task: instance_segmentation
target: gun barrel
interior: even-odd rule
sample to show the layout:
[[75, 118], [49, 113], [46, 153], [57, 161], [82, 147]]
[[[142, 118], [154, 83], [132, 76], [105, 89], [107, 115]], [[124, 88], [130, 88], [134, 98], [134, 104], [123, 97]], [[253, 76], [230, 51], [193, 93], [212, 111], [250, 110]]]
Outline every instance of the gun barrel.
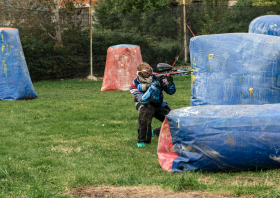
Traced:
[[169, 74], [167, 73], [165, 74], [158, 74], [157, 78], [158, 77], [163, 76], [167, 76]]

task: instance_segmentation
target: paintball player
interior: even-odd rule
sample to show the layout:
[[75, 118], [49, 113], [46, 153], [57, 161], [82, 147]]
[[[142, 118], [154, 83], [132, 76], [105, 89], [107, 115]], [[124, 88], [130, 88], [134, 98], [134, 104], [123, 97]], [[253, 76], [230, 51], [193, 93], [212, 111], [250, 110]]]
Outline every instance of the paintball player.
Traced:
[[157, 78], [153, 73], [151, 66], [147, 63], [143, 62], [137, 66], [137, 77], [133, 81], [130, 87], [130, 93], [134, 96], [135, 100], [136, 108], [139, 112], [138, 123], [138, 132], [137, 147], [141, 147], [145, 146], [145, 143], [150, 144], [152, 135], [159, 136], [160, 128], [157, 128], [152, 131], [151, 128], [152, 118], [154, 117], [163, 122], [166, 116], [171, 110], [166, 101], [163, 100], [163, 95], [162, 91], [164, 90], [167, 94], [171, 95], [176, 92], [176, 87], [171, 76], [162, 76]]

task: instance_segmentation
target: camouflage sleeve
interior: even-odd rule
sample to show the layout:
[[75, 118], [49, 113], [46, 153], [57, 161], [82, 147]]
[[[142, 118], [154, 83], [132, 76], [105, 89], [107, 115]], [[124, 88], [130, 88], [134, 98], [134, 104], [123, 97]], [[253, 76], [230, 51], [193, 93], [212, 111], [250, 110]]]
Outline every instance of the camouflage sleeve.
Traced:
[[141, 101], [140, 100], [144, 94], [138, 90], [136, 86], [135, 87], [134, 83], [132, 83], [129, 89], [130, 89], [130, 92], [134, 97], [137, 101]]
[[163, 89], [167, 94], [172, 95], [176, 92], [176, 87], [174, 83], [172, 85], [168, 85], [166, 82], [166, 84], [163, 88]]
[[142, 97], [140, 101], [140, 102], [144, 104], [155, 103], [161, 102], [163, 98], [162, 93], [160, 88], [155, 86], [157, 84], [153, 83], [152, 83], [150, 87], [145, 93]]

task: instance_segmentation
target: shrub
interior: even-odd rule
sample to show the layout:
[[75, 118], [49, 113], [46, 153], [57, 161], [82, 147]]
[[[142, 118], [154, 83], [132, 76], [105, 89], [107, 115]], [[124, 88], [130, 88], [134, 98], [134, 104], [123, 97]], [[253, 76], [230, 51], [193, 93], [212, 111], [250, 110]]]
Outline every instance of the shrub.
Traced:
[[88, 57], [89, 46], [86, 46], [85, 38], [82, 31], [79, 36], [79, 34], [75, 34], [76, 38], [68, 36], [69, 32], [70, 31], [66, 31], [64, 37], [66, 38], [65, 45], [61, 46], [56, 45], [53, 41], [44, 41], [26, 34], [22, 34], [20, 35], [24, 53], [31, 77], [33, 81], [45, 80], [52, 79], [69, 78], [73, 78], [79, 75], [84, 72], [89, 70], [89, 64], [84, 64], [82, 60], [85, 58], [89, 60]]
[[[48, 42], [37, 39], [37, 38], [26, 35], [21, 35], [21, 40], [30, 75], [33, 81], [47, 80], [52, 79], [86, 77], [90, 72], [90, 57], [89, 34], [89, 29], [84, 30], [65, 30], [63, 33], [63, 46], [59, 46], [50, 41]], [[155, 70], [157, 63], [161, 62], [172, 63], [180, 50], [179, 43], [171, 39], [167, 39], [160, 42], [155, 38], [150, 36], [140, 36], [136, 34], [128, 33], [123, 33], [115, 31], [97, 31], [93, 33], [93, 73], [96, 75], [102, 76], [104, 72], [106, 62], [107, 50], [110, 46], [121, 44], [132, 44], [140, 46], [143, 61], [149, 62]]]

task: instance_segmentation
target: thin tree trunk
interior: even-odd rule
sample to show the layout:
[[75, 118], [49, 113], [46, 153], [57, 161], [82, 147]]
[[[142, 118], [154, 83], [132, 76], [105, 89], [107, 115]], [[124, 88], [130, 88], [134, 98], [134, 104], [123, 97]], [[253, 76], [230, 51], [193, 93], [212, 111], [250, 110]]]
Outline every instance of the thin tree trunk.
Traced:
[[55, 17], [57, 25], [56, 26], [56, 37], [58, 44], [58, 45], [62, 45], [61, 29], [60, 18], [59, 12], [59, 8], [61, 1], [62, 0], [54, 0], [55, 2]]

